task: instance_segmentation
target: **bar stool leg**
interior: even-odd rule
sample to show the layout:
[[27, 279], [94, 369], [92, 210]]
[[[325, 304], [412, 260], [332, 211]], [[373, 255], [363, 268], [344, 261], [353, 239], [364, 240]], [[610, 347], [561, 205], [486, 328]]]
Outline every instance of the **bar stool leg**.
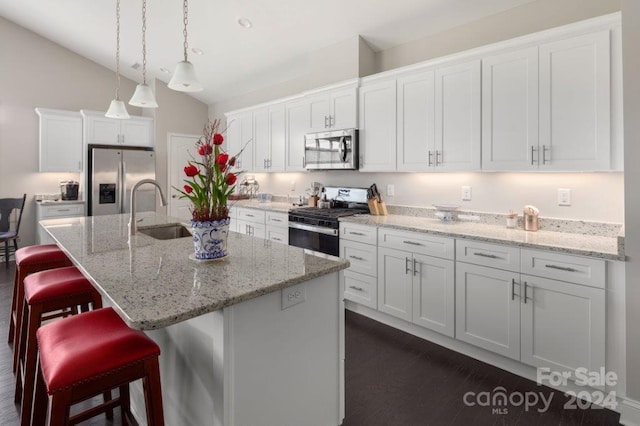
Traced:
[[147, 421], [149, 425], [160, 425], [164, 424], [162, 401], [162, 396], [158, 358], [155, 357], [144, 361], [144, 367], [146, 375], [143, 379], [143, 385], [147, 415]]
[[[16, 315], [17, 301], [22, 299], [17, 298], [20, 296], [19, 291], [19, 287], [18, 283], [21, 283], [23, 278], [25, 278], [21, 276], [22, 272], [16, 264], [16, 270], [14, 276], [14, 286], [12, 298], [12, 305], [10, 315], [10, 325], [8, 339], [8, 343], [10, 344], [14, 342], [14, 337], [17, 318], [13, 316]], [[13, 370], [15, 373], [15, 366]], [[22, 298], [24, 297], [22, 294]]]
[[45, 425], [46, 418], [44, 414], [48, 412], [48, 406], [49, 400], [45, 383], [40, 363], [39, 353], [37, 359], [37, 367], [36, 380], [34, 394], [34, 401], [32, 413], [31, 424], [35, 426]]

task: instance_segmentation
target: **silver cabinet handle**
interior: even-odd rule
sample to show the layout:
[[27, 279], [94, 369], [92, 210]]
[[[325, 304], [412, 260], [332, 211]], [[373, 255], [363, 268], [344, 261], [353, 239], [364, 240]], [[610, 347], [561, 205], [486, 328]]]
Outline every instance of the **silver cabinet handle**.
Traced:
[[329, 127], [333, 127], [335, 124], [335, 117], [330, 115], [329, 118]]
[[325, 119], [325, 123], [324, 127], [327, 128], [328, 128], [328, 116], [325, 116], [324, 119]]
[[281, 239], [276, 237], [272, 237], [272, 240], [279, 241], [283, 241]]
[[69, 209], [57, 209], [58, 212], [68, 212], [71, 210]]
[[559, 270], [569, 272], [579, 272], [578, 270], [570, 267], [566, 267], [550, 264], [546, 264], [545, 267], [547, 268]]
[[414, 257], [413, 262], [413, 275], [416, 276], [418, 271], [417, 270], [417, 265], [418, 263], [416, 259]]
[[272, 218], [271, 221], [276, 222], [282, 222], [282, 220], [274, 218]]
[[405, 259], [405, 274], [408, 274], [410, 271], [410, 266], [411, 258], [410, 260], [407, 256]]
[[527, 297], [527, 291], [528, 285], [526, 281], [524, 283], [524, 304], [528, 303], [527, 302], [528, 295]]
[[306, 163], [305, 156], [303, 156], [302, 159], [302, 167], [305, 168], [306, 168]]
[[493, 259], [497, 259], [500, 258], [499, 256], [491, 254], [488, 254], [480, 252], [474, 252], [473, 254], [476, 256], [489, 258]]
[[432, 167], [433, 163], [433, 153], [430, 149], [428, 152], [428, 167]]
[[350, 235], [365, 236], [366, 234], [359, 232], [349, 232]]
[[254, 215], [245, 213], [245, 216], [250, 217], [254, 217]]
[[442, 159], [441, 161], [442, 153], [442, 152], [438, 150], [436, 150], [435, 161], [435, 165], [436, 167], [442, 164]]
[[403, 243], [416, 246], [422, 246], [423, 244], [417, 242], [406, 240], [404, 241], [403, 242]]
[[361, 287], [355, 286], [350, 286], [348, 287], [357, 291], [360, 291], [361, 292], [365, 290]]
[[531, 145], [531, 157], [530, 164], [533, 165], [534, 165], [534, 161], [536, 164], [539, 163], [538, 156], [537, 154], [538, 148], [533, 145]]
[[[543, 165], [549, 163], [550, 163], [551, 157], [551, 147], [546, 146], [548, 145], [543, 145], [543, 157], [542, 161]], [[547, 159], [546, 153], [549, 152], [549, 158]]]
[[516, 283], [515, 278], [512, 278], [511, 287], [511, 300], [513, 301], [515, 297], [515, 287]]
[[361, 257], [352, 255], [351, 255], [348, 257], [355, 260], [364, 261], [365, 261], [365, 259]]

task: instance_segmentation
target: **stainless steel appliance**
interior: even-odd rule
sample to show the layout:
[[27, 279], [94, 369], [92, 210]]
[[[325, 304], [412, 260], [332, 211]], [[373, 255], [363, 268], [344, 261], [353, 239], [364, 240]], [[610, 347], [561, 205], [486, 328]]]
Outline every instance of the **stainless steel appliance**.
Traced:
[[64, 200], [78, 200], [79, 187], [79, 183], [75, 181], [60, 181], [61, 199]]
[[[130, 200], [131, 190], [135, 183], [143, 179], [155, 179], [155, 155], [152, 149], [146, 148], [129, 148], [98, 146], [89, 146], [89, 166], [87, 188], [89, 188], [88, 205], [88, 212], [89, 216], [96, 215], [130, 213]], [[137, 190], [136, 203], [138, 211], [154, 211], [156, 204], [156, 192], [154, 186], [146, 185]]]
[[333, 169], [350, 170], [358, 170], [358, 129], [346, 129], [327, 132], [315, 133], [310, 133], [305, 136], [305, 142], [304, 165], [307, 170], [329, 170]]
[[360, 213], [368, 213], [367, 188], [351, 188], [325, 187], [325, 193], [333, 208], [303, 207], [289, 210], [289, 245], [305, 248], [335, 256], [339, 256], [339, 218]]

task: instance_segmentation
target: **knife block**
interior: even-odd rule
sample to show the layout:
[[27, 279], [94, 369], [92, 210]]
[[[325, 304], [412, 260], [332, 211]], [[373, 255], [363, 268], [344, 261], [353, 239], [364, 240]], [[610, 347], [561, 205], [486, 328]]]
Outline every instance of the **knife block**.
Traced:
[[385, 216], [388, 215], [387, 208], [385, 202], [377, 202], [378, 214], [379, 215]]
[[378, 204], [377, 200], [373, 199], [369, 199], [368, 202], [369, 210], [371, 215], [377, 215], [379, 214], [378, 209]]

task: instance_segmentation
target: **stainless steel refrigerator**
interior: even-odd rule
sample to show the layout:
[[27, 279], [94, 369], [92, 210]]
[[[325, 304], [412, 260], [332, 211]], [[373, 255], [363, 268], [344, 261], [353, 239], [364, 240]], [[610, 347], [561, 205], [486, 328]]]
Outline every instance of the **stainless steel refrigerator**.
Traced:
[[[89, 191], [88, 203], [90, 216], [125, 213], [130, 213], [130, 202], [131, 190], [134, 184], [143, 179], [155, 179], [155, 155], [152, 149], [90, 146], [88, 159], [89, 167], [87, 187]], [[151, 185], [143, 185], [136, 192], [136, 211], [154, 211], [156, 204], [156, 188]]]

